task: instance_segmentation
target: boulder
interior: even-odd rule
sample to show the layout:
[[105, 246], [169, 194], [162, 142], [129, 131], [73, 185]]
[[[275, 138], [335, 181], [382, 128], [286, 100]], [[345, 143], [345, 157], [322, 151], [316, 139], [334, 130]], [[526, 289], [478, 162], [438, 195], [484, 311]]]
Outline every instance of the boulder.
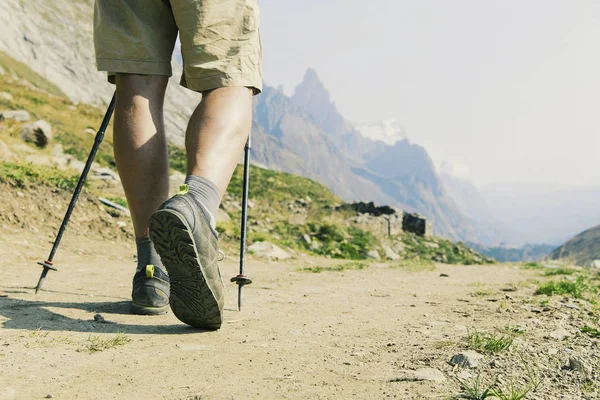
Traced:
[[378, 261], [381, 260], [381, 257], [378, 251], [379, 250], [372, 250], [367, 253], [367, 257]]
[[52, 138], [52, 129], [49, 123], [43, 120], [39, 120], [25, 125], [24, 125], [20, 133], [21, 138], [26, 142], [35, 143], [37, 146], [42, 148], [46, 146]]
[[248, 247], [248, 250], [257, 256], [269, 259], [282, 260], [291, 258], [289, 254], [279, 247], [272, 243], [267, 241], [263, 241], [261, 242], [257, 242]]
[[5, 111], [0, 111], [0, 120], [9, 120], [11, 119], [20, 122], [30, 121], [30, 116], [28, 112], [24, 110], [3, 110]]
[[387, 260], [396, 261], [401, 259], [400, 255], [399, 255], [392, 250], [389, 246], [385, 246], [383, 249], [384, 251], [385, 257]]
[[600, 260], [595, 260], [593, 261], [592, 261], [590, 266], [593, 268], [597, 268], [600, 269]]

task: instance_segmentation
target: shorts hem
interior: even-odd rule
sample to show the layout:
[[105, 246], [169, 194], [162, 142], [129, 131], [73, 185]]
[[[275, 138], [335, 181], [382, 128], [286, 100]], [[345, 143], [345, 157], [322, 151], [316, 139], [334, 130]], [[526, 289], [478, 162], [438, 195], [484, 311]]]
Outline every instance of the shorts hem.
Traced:
[[244, 73], [231, 74], [225, 73], [220, 73], [199, 78], [191, 78], [183, 76], [180, 83], [183, 86], [194, 91], [201, 92], [224, 87], [247, 87], [252, 89], [254, 95], [260, 94], [262, 91], [262, 80], [259, 75], [248, 74]]
[[97, 61], [97, 67], [98, 71], [106, 71], [108, 74], [108, 78], [109, 82], [114, 84], [115, 73], [123, 73], [145, 75], [157, 75], [172, 76], [171, 62], [142, 61], [138, 60], [113, 59], [99, 58]]

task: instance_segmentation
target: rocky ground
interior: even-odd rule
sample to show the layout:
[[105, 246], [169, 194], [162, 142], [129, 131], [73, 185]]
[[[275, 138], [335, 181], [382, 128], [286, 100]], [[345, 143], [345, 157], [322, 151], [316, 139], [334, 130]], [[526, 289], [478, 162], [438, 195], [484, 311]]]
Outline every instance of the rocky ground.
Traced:
[[[57, 256], [59, 272], [51, 272], [42, 293], [33, 293], [41, 269], [35, 264], [47, 255], [56, 221], [50, 217], [48, 226], [7, 217], [6, 209], [17, 215], [22, 203], [35, 222], [41, 214], [52, 215], [47, 205], [34, 209], [31, 193], [2, 188], [6, 200], [0, 232], [0, 253], [4, 266], [0, 294], [0, 398], [15, 399], [55, 398], [60, 399], [175, 399], [388, 398], [411, 399], [486, 398], [482, 393], [490, 387], [499, 399], [599, 399], [600, 337], [595, 287], [599, 276], [579, 269], [562, 277], [545, 276], [549, 269], [539, 265], [522, 266], [502, 264], [486, 266], [413, 265], [375, 262], [358, 264], [299, 255], [298, 259], [275, 263], [252, 257], [247, 268], [255, 283], [246, 288], [243, 312], [236, 311], [236, 286], [228, 283], [224, 327], [217, 332], [204, 332], [182, 325], [171, 313], [154, 318], [128, 314], [130, 283], [134, 266], [134, 246], [116, 222], [122, 220], [87, 222], [100, 210], [94, 202], [84, 200]], [[580, 274], [582, 284], [569, 295], [551, 296], [533, 294], [549, 280], [576, 283]], [[236, 275], [235, 253], [222, 264], [224, 277]]]

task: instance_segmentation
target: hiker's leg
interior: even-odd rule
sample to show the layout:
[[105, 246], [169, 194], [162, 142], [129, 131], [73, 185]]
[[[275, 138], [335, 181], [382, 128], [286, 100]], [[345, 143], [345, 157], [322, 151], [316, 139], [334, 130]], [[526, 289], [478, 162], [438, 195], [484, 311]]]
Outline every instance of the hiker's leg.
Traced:
[[225, 193], [234, 170], [239, 160], [250, 130], [252, 122], [252, 90], [245, 87], [225, 87], [204, 92], [201, 102], [194, 112], [189, 122], [186, 134], [186, 147], [188, 163], [187, 171], [189, 175], [200, 176], [205, 178], [216, 186], [221, 196]]
[[149, 218], [168, 197], [169, 183], [169, 174], [168, 157], [163, 118], [163, 105], [168, 76], [151, 75], [116, 74], [116, 102], [114, 126], [114, 148], [115, 158], [131, 214], [136, 238], [147, 237]]

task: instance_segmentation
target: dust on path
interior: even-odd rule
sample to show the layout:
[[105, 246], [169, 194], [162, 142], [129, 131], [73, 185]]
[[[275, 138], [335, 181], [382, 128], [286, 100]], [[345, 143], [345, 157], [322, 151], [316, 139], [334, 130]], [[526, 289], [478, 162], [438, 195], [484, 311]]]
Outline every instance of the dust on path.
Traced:
[[[4, 235], [0, 237], [0, 253], [3, 263], [0, 305], [0, 398], [41, 399], [50, 394], [56, 399], [182, 399], [199, 398], [222, 399], [305, 399], [446, 398], [458, 390], [458, 385], [452, 378], [442, 382], [388, 382], [403, 370], [431, 366], [439, 369], [449, 377], [452, 368], [447, 362], [455, 350], [438, 344], [463, 341], [467, 328], [487, 329], [506, 326], [510, 319], [531, 318], [498, 313], [498, 302], [469, 296], [479, 285], [499, 289], [531, 277], [531, 272], [508, 266], [438, 266], [435, 271], [413, 272], [380, 265], [357, 271], [310, 273], [297, 271], [307, 262], [271, 263], [251, 259], [247, 269], [255, 284], [245, 287], [244, 310], [240, 314], [236, 309], [237, 285], [227, 282], [225, 325], [217, 332], [203, 332], [183, 325], [171, 314], [155, 317], [128, 315], [128, 305], [134, 261], [132, 245], [70, 237], [58, 255], [60, 272], [50, 272], [43, 291], [35, 297], [33, 289], [41, 270], [34, 265], [48, 252], [48, 243], [35, 243], [35, 235]], [[85, 349], [91, 337], [113, 338], [117, 332], [124, 332], [132, 341], [104, 351], [91, 353]], [[224, 280], [238, 272], [235, 259], [221, 263]], [[94, 322], [95, 313], [101, 313], [110, 324]]]

